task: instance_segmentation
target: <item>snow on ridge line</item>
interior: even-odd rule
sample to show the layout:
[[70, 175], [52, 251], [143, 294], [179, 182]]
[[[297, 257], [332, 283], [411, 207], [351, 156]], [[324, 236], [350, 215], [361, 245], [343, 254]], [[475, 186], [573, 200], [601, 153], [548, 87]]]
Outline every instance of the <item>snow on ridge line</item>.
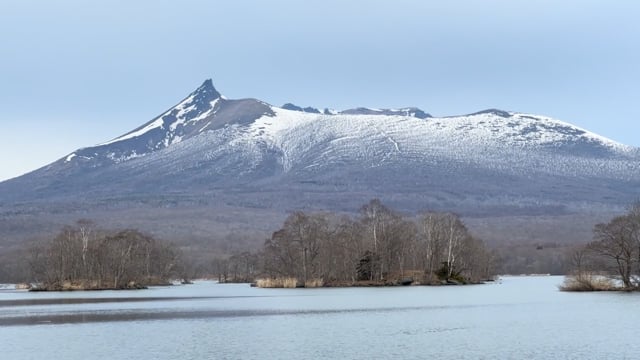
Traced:
[[[76, 152], [70, 154], [65, 158], [64, 163], [68, 163], [72, 161], [73, 159], [78, 158], [89, 160], [92, 158], [90, 157], [84, 156], [80, 155], [80, 156], [76, 154]], [[80, 150], [82, 150], [81, 148]]]
[[175, 131], [178, 126], [193, 122], [196, 122], [210, 115], [221, 98], [217, 98], [209, 103], [210, 108], [203, 112], [197, 116], [191, 119], [185, 119], [185, 115], [190, 111], [189, 109], [195, 108], [195, 103], [187, 107], [184, 107], [186, 104], [181, 105], [175, 109], [180, 108], [180, 110], [176, 116], [176, 120], [170, 126], [170, 131]]
[[125, 140], [141, 136], [150, 131], [156, 128], [163, 128], [164, 121], [162, 117], [159, 117], [154, 121], [143, 128], [129, 133], [109, 141], [96, 145], [97, 146], [102, 146], [111, 144]]
[[[592, 140], [614, 151], [625, 152], [633, 151], [633, 147], [625, 145], [565, 122], [542, 116], [524, 113], [509, 112], [512, 116], [508, 118], [487, 114], [467, 115], [442, 118], [432, 118], [425, 121], [406, 123], [412, 124], [413, 130], [406, 129], [402, 131], [417, 131], [416, 126], [431, 128], [427, 133], [432, 134], [438, 133], [448, 137], [461, 135], [468, 140], [474, 139], [475, 144], [494, 143], [501, 146], [522, 145], [524, 140], [532, 145], [543, 145], [575, 139], [581, 139]], [[397, 121], [412, 120], [413, 117], [406, 115], [378, 115], [338, 114], [334, 115], [322, 114], [311, 114], [272, 107], [277, 116], [258, 119], [251, 127], [255, 130], [260, 129], [259, 133], [271, 138], [282, 131], [286, 131], [294, 127], [301, 126], [310, 121], [329, 120], [329, 124], [333, 121], [363, 118], [380, 119], [380, 124], [386, 124], [396, 128]], [[530, 134], [526, 131], [529, 126], [539, 124], [544, 127], [539, 131]], [[567, 134], [559, 127], [564, 127], [580, 132], [576, 134]], [[489, 121], [478, 122], [478, 118]], [[501, 130], [496, 133], [496, 129]]]
[[217, 98], [209, 103], [210, 108], [192, 119], [185, 119], [184, 115], [195, 108], [195, 104], [191, 104], [194, 99], [194, 95], [190, 95], [180, 103], [159, 116], [152, 122], [146, 126], [136, 131], [131, 132], [106, 142], [95, 145], [96, 146], [103, 146], [141, 136], [152, 130], [157, 128], [164, 129], [164, 117], [172, 113], [172, 111], [177, 110], [176, 119], [169, 127], [169, 131], [175, 131], [178, 126], [183, 124], [200, 120], [211, 114], [211, 113], [215, 106], [221, 98]]
[[[506, 118], [490, 113], [475, 114], [447, 117], [435, 117], [417, 122], [404, 120], [416, 120], [411, 114], [348, 114], [306, 113], [273, 106], [258, 100], [261, 104], [268, 105], [275, 115], [263, 115], [244, 128], [248, 130], [245, 134], [250, 134], [254, 141], [259, 138], [279, 147], [288, 140], [280, 134], [289, 133], [300, 127], [319, 120], [333, 128], [333, 124], [341, 128], [336, 132], [341, 132], [345, 126], [358, 125], [366, 123], [382, 125], [382, 129], [390, 129], [392, 133], [401, 133], [404, 137], [401, 141], [407, 141], [409, 134], [420, 132], [433, 135], [438, 134], [441, 138], [478, 144], [501, 146], [521, 145], [528, 141], [533, 145], [542, 145], [579, 138], [593, 140], [613, 150], [626, 152], [635, 149], [568, 123], [543, 116], [524, 113], [508, 112], [511, 116]], [[180, 103], [140, 129], [96, 146], [102, 146], [141, 136], [154, 129], [161, 128], [167, 131], [164, 147], [182, 142], [183, 138], [173, 133], [178, 126], [201, 120], [215, 113], [214, 107], [222, 97], [216, 98], [208, 103], [211, 107], [192, 118], [185, 117], [192, 107], [193, 96], [189, 96]], [[165, 126], [163, 117], [177, 110], [176, 120], [172, 124]], [[530, 134], [522, 131], [536, 123], [543, 124], [539, 131]], [[580, 131], [580, 133], [563, 132], [560, 126]], [[413, 108], [386, 109], [392, 111], [407, 111]], [[68, 155], [66, 162], [72, 161], [76, 153]], [[207, 123], [199, 132], [206, 132]], [[379, 109], [366, 108], [375, 111], [383, 111]], [[143, 156], [137, 153], [135, 157]]]
[[121, 141], [137, 137], [143, 135], [148, 132], [156, 128], [160, 128], [163, 129], [164, 122], [163, 117], [167, 116], [174, 110], [179, 108], [182, 110], [186, 104], [190, 103], [194, 99], [194, 95], [191, 94], [175, 106], [166, 111], [157, 117], [150, 123], [146, 126], [136, 131], [135, 130], [119, 137], [117, 137], [109, 141], [95, 145], [96, 147], [101, 146], [112, 144]]
[[270, 106], [271, 110], [275, 113], [275, 116], [264, 115], [254, 121], [249, 127], [253, 133], [261, 131], [264, 134], [265, 130], [269, 130], [268, 135], [273, 135], [282, 130], [292, 129], [296, 126], [309, 122], [322, 117], [332, 117], [335, 115], [328, 115], [312, 113], [308, 113], [285, 109], [280, 107]]
[[538, 115], [525, 113], [513, 112], [508, 112], [514, 116], [534, 118], [539, 120], [553, 123], [558, 125], [563, 126], [569, 127], [579, 131], [583, 132], [582, 136], [595, 140], [601, 143], [606, 146], [619, 150], [626, 151], [630, 151], [634, 149], [633, 147], [616, 141], [583, 128], [567, 122], [545, 116]]

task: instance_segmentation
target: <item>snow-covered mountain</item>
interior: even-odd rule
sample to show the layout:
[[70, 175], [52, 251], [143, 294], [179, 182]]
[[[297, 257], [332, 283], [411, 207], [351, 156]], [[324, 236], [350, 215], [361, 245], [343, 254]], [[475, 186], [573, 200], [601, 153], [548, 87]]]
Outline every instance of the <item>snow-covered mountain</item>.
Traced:
[[[569, 124], [542, 116], [509, 112], [493, 109], [463, 116], [434, 118], [417, 108], [393, 109], [377, 109], [359, 108], [331, 113], [308, 107], [303, 109], [291, 104], [278, 108], [254, 99], [228, 100], [215, 89], [211, 80], [207, 80], [185, 99], [156, 118], [124, 135], [98, 145], [78, 150], [65, 157], [62, 163], [96, 167], [122, 163], [137, 159], [135, 165], [146, 162], [144, 158], [156, 152], [170, 159], [178, 150], [177, 143], [186, 142], [179, 151], [203, 155], [202, 159], [215, 158], [215, 153], [234, 152], [251, 160], [250, 167], [255, 168], [261, 165], [259, 160], [267, 154], [277, 153], [277, 161], [282, 171], [320, 169], [343, 162], [363, 161], [363, 167], [378, 167], [386, 163], [406, 161], [423, 161], [436, 158], [473, 163], [512, 172], [525, 171], [535, 172], [540, 170], [571, 175], [602, 175], [615, 173], [622, 177], [633, 176], [633, 164], [625, 164], [625, 160], [638, 154], [637, 149], [620, 144]], [[173, 145], [175, 151], [160, 152]], [[212, 143], [222, 143], [212, 148]]]
[[228, 100], [217, 91], [209, 79], [182, 101], [156, 118], [124, 135], [98, 145], [78, 150], [65, 158], [65, 163], [78, 162], [95, 166], [103, 166], [109, 164], [118, 163], [143, 156], [197, 136], [204, 132], [217, 130], [231, 124], [247, 125], [264, 115], [274, 116], [274, 114], [269, 105], [253, 99], [235, 100]]
[[620, 208], [640, 196], [640, 151], [564, 122], [541, 116], [493, 109], [462, 116], [434, 117], [417, 108], [389, 109], [360, 108], [342, 111], [299, 107], [293, 104], [277, 107], [255, 99], [230, 100], [221, 95], [209, 80], [175, 106], [129, 133], [97, 145], [78, 150], [43, 168], [0, 184], [0, 200], [3, 211], [14, 211], [16, 204], [32, 209], [51, 205], [85, 209], [89, 214], [92, 206], [112, 206], [117, 203], [157, 204], [149, 206], [228, 206], [279, 211], [307, 208], [353, 211], [370, 198], [377, 196], [400, 210], [445, 209], [476, 216], [522, 213], [527, 214], [552, 214]]

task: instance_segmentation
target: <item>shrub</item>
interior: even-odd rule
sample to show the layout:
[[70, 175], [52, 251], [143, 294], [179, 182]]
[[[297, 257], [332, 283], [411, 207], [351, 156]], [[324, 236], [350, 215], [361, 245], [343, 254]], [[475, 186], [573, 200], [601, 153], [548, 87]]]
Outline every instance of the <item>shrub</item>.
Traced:
[[579, 274], [567, 276], [563, 282], [564, 283], [558, 287], [562, 291], [574, 292], [589, 291], [607, 291], [616, 290], [617, 288], [612, 280], [603, 276], [590, 273], [582, 273], [584, 274]]

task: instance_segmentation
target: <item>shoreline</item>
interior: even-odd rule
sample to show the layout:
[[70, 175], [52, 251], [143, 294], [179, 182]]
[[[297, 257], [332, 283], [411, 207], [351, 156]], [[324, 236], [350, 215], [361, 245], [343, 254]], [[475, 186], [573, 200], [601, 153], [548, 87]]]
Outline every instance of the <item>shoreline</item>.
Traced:
[[431, 287], [450, 286], [481, 285], [496, 282], [496, 279], [487, 279], [479, 281], [464, 281], [466, 282], [452, 280], [427, 283], [422, 283], [418, 281], [409, 280], [401, 281], [366, 281], [344, 282], [331, 282], [325, 283], [320, 280], [315, 280], [309, 281], [306, 285], [293, 279], [258, 279], [254, 282], [249, 283], [251, 287], [276, 289], [281, 288], [315, 289], [320, 288], [349, 288], [372, 287], [398, 287], [427, 286]]

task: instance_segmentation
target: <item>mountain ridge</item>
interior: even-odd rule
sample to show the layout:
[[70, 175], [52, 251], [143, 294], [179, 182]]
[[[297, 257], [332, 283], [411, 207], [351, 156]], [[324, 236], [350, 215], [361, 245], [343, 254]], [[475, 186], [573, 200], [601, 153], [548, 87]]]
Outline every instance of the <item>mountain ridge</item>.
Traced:
[[[536, 115], [505, 111], [498, 109], [488, 109], [465, 115], [434, 117], [418, 108], [413, 107], [398, 109], [374, 109], [362, 107], [335, 112], [321, 111], [315, 108], [309, 107], [304, 108], [288, 103], [278, 108], [261, 101], [252, 99], [228, 100], [216, 90], [211, 79], [206, 79], [204, 83], [179, 103], [148, 122], [129, 132], [109, 141], [77, 150], [65, 157], [67, 162], [75, 157], [84, 158], [91, 158], [87, 154], [89, 150], [123, 142], [127, 140], [134, 140], [155, 130], [170, 130], [163, 133], [158, 137], [153, 138], [153, 148], [149, 148], [149, 144], [139, 142], [131, 146], [132, 141], [127, 142], [129, 153], [119, 151], [116, 147], [111, 156], [105, 156], [117, 162], [140, 156], [154, 150], [159, 150], [165, 148], [174, 143], [185, 140], [207, 130], [215, 130], [223, 126], [232, 125], [237, 123], [245, 125], [257, 120], [263, 115], [274, 116], [274, 109], [281, 109], [306, 113], [330, 116], [335, 115], [380, 115], [414, 117], [420, 119], [452, 119], [465, 118], [484, 115], [493, 115], [504, 118], [510, 118], [515, 116], [554, 123], [566, 131], [573, 131], [576, 135], [587, 134], [592, 139], [600, 139], [605, 143], [630, 150], [634, 148], [621, 144], [570, 124], [549, 118]], [[212, 125], [211, 119], [219, 111], [229, 107], [229, 102], [241, 102], [241, 106], [245, 108], [251, 105], [261, 109], [245, 114], [244, 118], [239, 118], [237, 113]], [[530, 124], [530, 128], [535, 128], [535, 124]], [[207, 124], [198, 126], [198, 122]], [[512, 122], [507, 126], [515, 126]]]
[[[416, 116], [418, 108], [392, 109], [370, 109], [352, 112], [303, 111], [273, 106], [256, 99], [228, 99], [221, 95], [209, 79], [174, 106], [133, 130], [103, 143], [79, 149], [40, 169], [0, 183], [0, 212], [20, 236], [28, 236], [30, 230], [24, 219], [35, 219], [45, 225], [76, 217], [107, 217], [115, 221], [130, 222], [144, 229], [172, 234], [179, 222], [210, 221], [206, 214], [230, 208], [241, 217], [241, 212], [268, 214], [276, 218], [296, 209], [354, 212], [370, 198], [378, 197], [401, 211], [412, 213], [427, 209], [454, 211], [464, 216], [482, 218], [489, 222], [504, 216], [567, 216], [617, 212], [640, 195], [640, 151], [570, 124], [544, 116], [490, 109], [466, 115], [445, 117]], [[174, 208], [177, 214], [190, 209], [199, 209], [187, 219], [178, 216], [173, 222], [158, 223], [153, 215]], [[230, 222], [225, 216], [225, 227], [267, 228], [265, 223]], [[179, 238], [192, 236], [186, 228], [175, 233]], [[138, 215], [127, 212], [123, 215], [122, 209], [140, 209]]]

